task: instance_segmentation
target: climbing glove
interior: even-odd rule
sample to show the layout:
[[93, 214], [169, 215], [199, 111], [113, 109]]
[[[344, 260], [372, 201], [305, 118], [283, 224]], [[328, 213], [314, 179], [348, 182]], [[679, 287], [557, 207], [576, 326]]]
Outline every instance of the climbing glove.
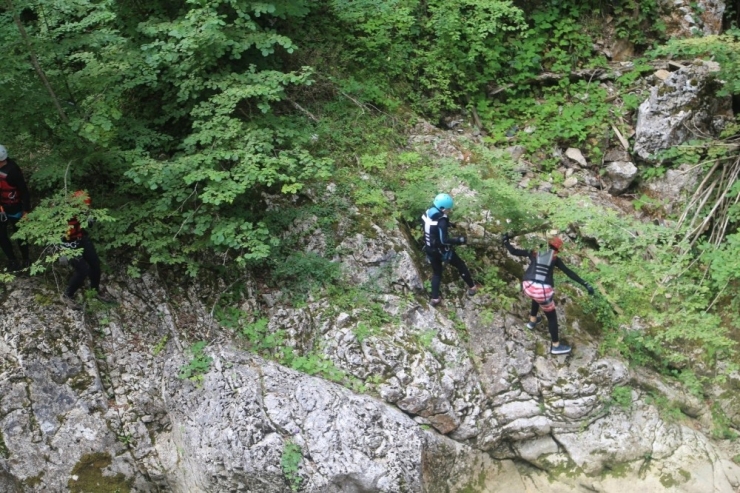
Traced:
[[588, 283], [585, 283], [584, 286], [590, 295], [593, 296], [595, 292], [593, 287]]
[[462, 236], [461, 236], [457, 238], [457, 243], [461, 245], [466, 244], [466, 237]]
[[509, 235], [508, 233], [504, 233], [502, 237], [502, 244], [505, 245], [509, 242]]

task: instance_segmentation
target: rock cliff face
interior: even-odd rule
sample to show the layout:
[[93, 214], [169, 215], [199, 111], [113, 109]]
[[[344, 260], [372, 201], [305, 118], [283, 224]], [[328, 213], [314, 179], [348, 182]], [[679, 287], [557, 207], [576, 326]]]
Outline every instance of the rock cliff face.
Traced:
[[[111, 288], [121, 303], [109, 309], [98, 305], [83, 313], [69, 311], [56, 302], [54, 290], [39, 280], [18, 279], [3, 295], [0, 390], [0, 484], [4, 491], [128, 491], [219, 492], [223, 491], [398, 492], [509, 491], [621, 491], [639, 481], [643, 491], [699, 491], [733, 492], [739, 485], [737, 469], [707, 438], [684, 425], [664, 421], [644, 396], [662, 385], [648, 374], [636, 374], [618, 360], [599, 356], [592, 336], [572, 313], [572, 300], [560, 304], [567, 337], [577, 348], [572, 358], [545, 355], [546, 331], [527, 331], [516, 314], [488, 311], [486, 297], [466, 298], [454, 283], [446, 284], [446, 306], [435, 310], [413, 294], [422, 281], [412, 252], [400, 231], [374, 229], [372, 238], [356, 236], [350, 242], [378, 247], [365, 254], [351, 248], [340, 259], [348, 277], [362, 273], [377, 289], [375, 296], [385, 315], [372, 333], [359, 336], [360, 312], [335, 308], [328, 300], [316, 300], [299, 309], [253, 299], [244, 300], [244, 306], [259, 307], [269, 320], [269, 331], [282, 330], [297, 354], [316, 347], [337, 367], [366, 384], [362, 395], [329, 381], [299, 373], [248, 353], [236, 335], [215, 325], [208, 307], [217, 293], [163, 287], [173, 284], [150, 276]], [[206, 373], [193, 380], [177, 378], [182, 368], [210, 357]], [[630, 382], [636, 390], [615, 405], [614, 389]], [[210, 342], [200, 354], [188, 352], [194, 340]], [[690, 410], [700, 423], [707, 410], [699, 402]], [[662, 393], [691, 403], [666, 386]]]
[[[643, 370], [629, 369], [619, 358], [601, 356], [592, 322], [578, 309], [581, 292], [565, 285], [558, 290], [558, 312], [564, 338], [576, 347], [571, 357], [547, 355], [547, 329], [527, 330], [523, 322], [528, 304], [522, 297], [507, 311], [485, 294], [470, 298], [456, 278], [445, 277], [443, 305], [430, 308], [423, 292], [424, 261], [400, 226], [376, 224], [349, 208], [337, 232], [342, 241], [335, 250], [346, 282], [357, 287], [359, 298], [311, 297], [298, 308], [246, 277], [244, 297], [233, 305], [246, 321], [265, 320], [265, 336], [281, 336], [283, 351], [319, 357], [315, 362], [345, 373], [350, 388], [293, 370], [255, 355], [235, 328], [219, 327], [212, 315], [214, 304], [227, 288], [216, 281], [189, 288], [151, 273], [140, 279], [110, 283], [119, 303], [112, 307], [91, 305], [82, 313], [63, 308], [49, 279], [19, 279], [0, 292], [0, 492], [358, 492], [586, 492], [660, 491], [733, 493], [740, 487], [740, 469], [729, 459], [739, 451], [726, 452], [702, 433], [709, 426], [711, 412], [704, 403]], [[645, 158], [686, 138], [685, 129], [703, 123], [716, 130], [723, 121], [696, 96], [706, 80], [681, 69], [655, 88], [641, 110], [634, 151]], [[447, 133], [421, 124], [408, 146], [465, 161]], [[306, 220], [305, 250], [324, 254], [328, 240]], [[717, 391], [719, 403], [736, 425], [739, 420], [732, 397]], [[657, 402], [666, 402], [683, 413], [682, 420], [664, 420]], [[491, 261], [516, 270], [518, 259], [492, 252]], [[473, 217], [469, 231], [484, 231]], [[200, 350], [193, 350], [194, 341], [208, 342]], [[669, 185], [680, 191], [684, 182]]]

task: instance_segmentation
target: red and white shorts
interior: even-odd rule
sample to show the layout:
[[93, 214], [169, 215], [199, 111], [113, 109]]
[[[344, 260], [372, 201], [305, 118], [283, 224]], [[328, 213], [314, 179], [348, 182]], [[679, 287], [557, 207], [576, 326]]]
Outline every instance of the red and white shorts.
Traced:
[[531, 281], [522, 281], [522, 288], [526, 295], [539, 304], [542, 309], [547, 312], [555, 310], [554, 295], [554, 291], [553, 287], [549, 285]]

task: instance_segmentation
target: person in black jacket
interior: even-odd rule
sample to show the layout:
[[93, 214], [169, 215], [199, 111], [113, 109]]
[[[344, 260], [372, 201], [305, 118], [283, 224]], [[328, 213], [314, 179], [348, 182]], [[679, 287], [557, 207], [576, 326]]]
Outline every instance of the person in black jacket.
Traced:
[[[62, 239], [62, 245], [63, 249], [81, 250], [80, 254], [71, 258], [63, 257], [63, 261], [71, 265], [74, 271], [65, 289], [60, 298], [68, 307], [74, 310], [79, 310], [83, 307], [75, 299], [76, 292], [84, 285], [85, 279], [89, 278], [91, 288], [95, 291], [97, 299], [104, 303], [113, 303], [115, 300], [100, 287], [101, 276], [101, 263], [88, 232], [76, 216], [68, 220], [68, 231]], [[79, 190], [72, 194], [74, 199], [82, 202], [87, 209], [91, 206], [91, 199], [87, 192]], [[94, 222], [90, 215], [87, 219], [88, 226]]]
[[19, 263], [15, 255], [10, 237], [9, 226], [17, 229], [17, 224], [26, 213], [30, 212], [30, 196], [25, 179], [20, 168], [13, 160], [8, 158], [8, 154], [6, 148], [0, 144], [0, 247], [8, 259], [10, 272], [16, 272], [30, 265], [29, 254], [29, 246], [24, 242], [18, 242], [23, 263]]
[[441, 303], [440, 290], [441, 279], [445, 262], [456, 268], [468, 287], [467, 293], [471, 296], [477, 293], [478, 287], [474, 282], [470, 272], [464, 261], [454, 252], [453, 245], [462, 245], [466, 243], [466, 238], [461, 236], [454, 238], [449, 236], [448, 231], [450, 224], [448, 215], [454, 205], [453, 199], [449, 194], [441, 193], [436, 196], [431, 207], [422, 216], [424, 227], [424, 239], [425, 243], [424, 250], [432, 267], [433, 273], [431, 283], [431, 305], [435, 306]]
[[512, 255], [525, 257], [529, 257], [530, 263], [523, 276], [522, 287], [526, 295], [532, 299], [530, 314], [530, 321], [525, 325], [532, 330], [543, 318], [537, 315], [539, 308], [541, 307], [548, 321], [548, 327], [552, 341], [550, 353], [558, 355], [571, 353], [571, 346], [559, 342], [558, 323], [554, 300], [554, 279], [553, 275], [555, 267], [559, 268], [567, 276], [585, 287], [590, 295], [595, 294], [592, 286], [567, 267], [557, 255], [563, 244], [562, 240], [557, 237], [551, 238], [548, 243], [549, 248], [545, 253], [514, 248], [510, 243], [508, 233], [503, 236], [503, 244]]

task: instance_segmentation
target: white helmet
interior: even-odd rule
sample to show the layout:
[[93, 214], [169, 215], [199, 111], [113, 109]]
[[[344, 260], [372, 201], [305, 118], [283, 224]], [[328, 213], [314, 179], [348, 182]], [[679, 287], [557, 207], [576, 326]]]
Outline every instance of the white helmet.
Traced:
[[1, 145], [0, 146], [0, 161], [4, 161], [6, 160], [8, 155], [5, 146]]

